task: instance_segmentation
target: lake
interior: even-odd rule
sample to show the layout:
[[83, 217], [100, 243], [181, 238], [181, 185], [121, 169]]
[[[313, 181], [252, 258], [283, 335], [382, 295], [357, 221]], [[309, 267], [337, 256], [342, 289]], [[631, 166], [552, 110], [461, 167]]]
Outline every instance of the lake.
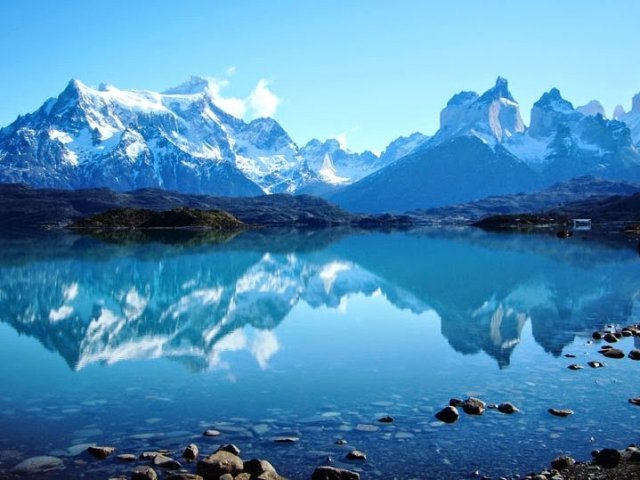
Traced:
[[[37, 478], [106, 478], [133, 470], [113, 457], [101, 462], [83, 453], [88, 444], [112, 445], [120, 454], [167, 448], [177, 456], [193, 441], [206, 455], [225, 442], [239, 445], [243, 458], [266, 458], [288, 479], [308, 479], [316, 466], [330, 463], [360, 472], [363, 479], [466, 478], [475, 472], [495, 478], [541, 469], [562, 452], [586, 460], [594, 448], [620, 448], [637, 441], [640, 409], [626, 400], [640, 395], [640, 361], [605, 359], [591, 339], [592, 331], [640, 322], [640, 258], [634, 244], [577, 237], [565, 240], [543, 235], [492, 234], [472, 229], [390, 233], [352, 233], [336, 230], [305, 232], [248, 232], [226, 239], [178, 238], [173, 234], [154, 240], [116, 236], [102, 239], [52, 233], [40, 238], [6, 238], [0, 243], [0, 478], [28, 456], [53, 455], [63, 460], [64, 467]], [[490, 403], [513, 402], [521, 411], [509, 416], [489, 408], [481, 417], [462, 414], [456, 423], [444, 424], [433, 417], [450, 399], [476, 396]], [[559, 418], [546, 413], [549, 407], [574, 409], [571, 417]], [[367, 453], [366, 462], [344, 459], [351, 447]], [[626, 352], [639, 345], [633, 336], [615, 344]], [[274, 443], [277, 436], [299, 436], [297, 443]], [[587, 368], [589, 360], [605, 361], [606, 368]], [[206, 428], [221, 431], [219, 437], [203, 437]], [[391, 424], [377, 422], [385, 414], [394, 417]], [[581, 370], [568, 370], [572, 362], [586, 366]]]

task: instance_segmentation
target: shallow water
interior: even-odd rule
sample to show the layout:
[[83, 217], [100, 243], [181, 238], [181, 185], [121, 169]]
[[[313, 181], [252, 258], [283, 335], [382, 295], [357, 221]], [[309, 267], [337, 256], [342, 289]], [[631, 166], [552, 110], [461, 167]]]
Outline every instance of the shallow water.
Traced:
[[[545, 236], [488, 234], [475, 230], [347, 235], [339, 231], [276, 234], [249, 232], [221, 243], [108, 241], [60, 235], [26, 241], [19, 238], [2, 241], [0, 276], [0, 477], [22, 460], [39, 454], [62, 457], [66, 469], [47, 473], [38, 478], [105, 478], [134, 468], [112, 458], [100, 463], [83, 454], [86, 444], [114, 445], [120, 453], [166, 448], [179, 452], [193, 440], [205, 454], [223, 443], [237, 443], [244, 458], [267, 458], [287, 478], [309, 478], [315, 466], [329, 462], [362, 472], [362, 478], [465, 478], [475, 471], [494, 477], [537, 470], [565, 451], [585, 460], [594, 448], [638, 442], [639, 410], [626, 399], [640, 395], [639, 362], [604, 359], [590, 341], [591, 332], [611, 324], [623, 325], [640, 322], [640, 256], [630, 245], [575, 238], [565, 241]], [[453, 397], [477, 396], [493, 404], [511, 400], [522, 412], [508, 416], [491, 409], [478, 418], [464, 415], [452, 426], [437, 422], [433, 415]], [[568, 364], [603, 359], [607, 368], [570, 371]], [[367, 452], [367, 462], [348, 462], [344, 457], [351, 447]], [[549, 407], [574, 409], [576, 415], [560, 419], [546, 413]], [[274, 444], [273, 438], [284, 434], [301, 438], [295, 444]], [[200, 434], [209, 427], [221, 431], [221, 437], [207, 438]], [[618, 343], [625, 352], [634, 347], [634, 337]], [[387, 413], [396, 419], [391, 425], [376, 420]], [[339, 437], [348, 440], [348, 446], [334, 445]]]

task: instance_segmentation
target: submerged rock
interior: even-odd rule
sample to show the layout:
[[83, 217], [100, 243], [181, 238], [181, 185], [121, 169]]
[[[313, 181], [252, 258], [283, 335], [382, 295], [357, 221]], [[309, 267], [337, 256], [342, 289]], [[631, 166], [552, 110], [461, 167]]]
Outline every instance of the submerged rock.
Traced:
[[197, 462], [197, 474], [202, 476], [204, 480], [217, 480], [221, 476], [228, 473], [235, 476], [236, 475], [243, 472], [244, 466], [243, 462], [237, 455], [225, 450], [220, 450], [215, 453]]
[[95, 458], [101, 460], [105, 459], [115, 451], [115, 447], [99, 446], [91, 446], [87, 448], [87, 452], [91, 454]]
[[609, 343], [615, 343], [619, 341], [618, 337], [614, 334], [610, 332], [608, 333], [606, 333], [603, 337], [604, 340]]
[[150, 467], [142, 467], [137, 469], [132, 473], [131, 480], [157, 480], [158, 476], [154, 469]]
[[274, 442], [277, 443], [296, 443], [299, 441], [299, 437], [293, 436], [280, 436], [274, 438]]
[[456, 398], [451, 398], [449, 401], [449, 406], [456, 407], [460, 406], [463, 404], [463, 400]]
[[348, 442], [344, 439], [339, 439], [335, 441], [335, 444], [338, 445], [346, 445], [347, 443]]
[[312, 480], [360, 480], [360, 476], [358, 473], [354, 472], [344, 469], [337, 468], [329, 466], [321, 466], [316, 468], [312, 476]]
[[456, 407], [452, 406], [448, 406], [443, 409], [435, 414], [435, 418], [443, 422], [448, 423], [453, 423], [457, 421], [459, 417], [459, 413]]
[[137, 458], [135, 455], [131, 454], [118, 454], [116, 458], [121, 461], [127, 462], [131, 462], [136, 460]]
[[35, 456], [27, 459], [21, 462], [12, 469], [12, 472], [24, 475], [30, 475], [42, 473], [54, 470], [63, 469], [64, 467], [64, 463], [62, 459], [52, 456]]
[[560, 417], [566, 417], [574, 414], [574, 411], [573, 411], [569, 409], [560, 409], [550, 408], [549, 407], [548, 412], [552, 415]]
[[518, 412], [519, 412], [519, 410], [516, 406], [509, 402], [504, 402], [506, 403], [502, 403], [497, 406], [497, 410], [505, 414], [512, 414]]

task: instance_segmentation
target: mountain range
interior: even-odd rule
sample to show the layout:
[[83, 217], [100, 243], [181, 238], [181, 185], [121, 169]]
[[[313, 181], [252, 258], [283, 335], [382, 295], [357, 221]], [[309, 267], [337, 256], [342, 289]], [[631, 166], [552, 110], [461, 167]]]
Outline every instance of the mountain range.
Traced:
[[322, 195], [348, 210], [365, 212], [406, 211], [473, 201], [489, 196], [535, 191], [559, 182], [586, 175], [615, 180], [640, 181], [640, 94], [635, 96], [629, 113], [617, 106], [612, 119], [607, 119], [601, 105], [595, 100], [577, 109], [554, 88], [543, 94], [532, 108], [530, 126], [526, 126], [506, 80], [499, 76], [494, 86], [481, 94], [469, 91], [455, 94], [440, 113], [440, 128], [431, 138], [418, 132], [392, 141], [380, 155], [371, 151], [352, 152], [333, 139], [322, 141], [314, 139], [300, 148], [277, 121], [268, 117], [246, 122], [227, 113], [216, 104], [215, 91], [207, 80], [193, 76], [186, 83], [162, 92], [122, 90], [108, 84], [93, 88], [73, 79], [58, 97], [49, 99], [37, 111], [17, 118], [12, 124], [0, 130], [0, 183], [22, 183], [35, 187], [74, 189], [104, 187], [117, 191], [151, 188], [222, 196], [251, 196], [282, 193]]

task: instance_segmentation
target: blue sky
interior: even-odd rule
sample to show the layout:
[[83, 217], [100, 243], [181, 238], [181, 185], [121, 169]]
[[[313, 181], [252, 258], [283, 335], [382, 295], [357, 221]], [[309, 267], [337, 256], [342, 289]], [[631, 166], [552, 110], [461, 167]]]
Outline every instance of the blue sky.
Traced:
[[274, 115], [299, 145], [310, 139], [344, 135], [350, 148], [380, 150], [393, 138], [416, 131], [432, 134], [437, 130], [440, 110], [454, 93], [463, 90], [486, 91], [500, 74], [509, 80], [511, 90], [527, 122], [531, 105], [545, 91], [555, 86], [576, 106], [597, 97], [609, 114], [618, 102], [629, 110], [632, 95], [640, 91], [640, 62], [637, 52], [640, 45], [640, 2], [632, 1], [410, 1], [309, 1], [109, 0], [35, 0], [0, 2], [0, 126], [8, 125], [16, 116], [36, 109], [47, 98], [59, 94], [72, 76], [92, 86], [107, 82], [121, 88], [161, 90], [179, 84], [192, 74], [225, 80], [221, 95], [243, 99], [249, 96], [259, 83], [279, 99]]

